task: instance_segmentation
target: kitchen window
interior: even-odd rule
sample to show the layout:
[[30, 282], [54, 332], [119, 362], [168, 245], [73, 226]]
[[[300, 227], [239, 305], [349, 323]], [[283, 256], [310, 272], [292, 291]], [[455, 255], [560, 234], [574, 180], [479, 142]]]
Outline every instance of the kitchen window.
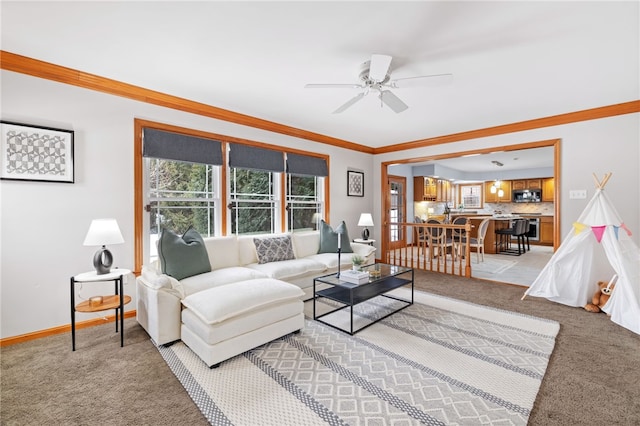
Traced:
[[460, 185], [460, 194], [459, 198], [461, 207], [466, 208], [482, 208], [482, 184], [476, 184], [470, 185], [464, 184], [466, 185]]

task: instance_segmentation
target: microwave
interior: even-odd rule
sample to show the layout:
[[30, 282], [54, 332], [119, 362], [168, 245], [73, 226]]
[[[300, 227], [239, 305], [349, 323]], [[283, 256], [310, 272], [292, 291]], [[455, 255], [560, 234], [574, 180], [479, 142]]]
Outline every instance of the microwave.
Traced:
[[513, 190], [513, 202], [519, 203], [530, 202], [541, 202], [541, 190]]

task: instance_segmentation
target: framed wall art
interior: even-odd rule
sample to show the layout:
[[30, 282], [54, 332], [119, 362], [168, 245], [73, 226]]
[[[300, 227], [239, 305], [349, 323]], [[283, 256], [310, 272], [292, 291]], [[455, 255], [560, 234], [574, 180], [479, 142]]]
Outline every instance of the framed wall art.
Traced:
[[70, 183], [74, 183], [74, 131], [37, 126], [4, 121], [0, 121], [1, 134], [0, 139], [0, 179], [7, 180], [20, 180]]
[[355, 171], [348, 171], [348, 189], [347, 196], [353, 196], [364, 197], [364, 173]]

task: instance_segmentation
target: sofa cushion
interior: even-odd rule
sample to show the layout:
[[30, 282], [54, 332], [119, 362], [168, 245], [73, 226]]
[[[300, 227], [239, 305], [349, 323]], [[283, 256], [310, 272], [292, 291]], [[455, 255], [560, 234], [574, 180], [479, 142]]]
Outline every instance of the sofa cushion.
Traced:
[[319, 231], [300, 231], [291, 233], [294, 253], [297, 259], [304, 258], [308, 256], [317, 254], [319, 249], [320, 235]]
[[287, 236], [254, 238], [254, 242], [258, 259], [258, 263], [263, 264], [267, 263], [294, 259], [293, 249], [290, 235], [285, 235]]
[[255, 245], [253, 241], [254, 235], [240, 235], [237, 237], [238, 245], [239, 257], [240, 261], [239, 265], [246, 265], [256, 263], [258, 262]]
[[228, 267], [238, 266], [240, 262], [239, 248], [237, 238], [234, 234], [233, 236], [215, 237], [204, 238], [205, 246], [207, 250], [210, 264], [212, 270], [222, 269]]
[[320, 224], [320, 247], [318, 253], [336, 253], [338, 248], [338, 233], [341, 237], [341, 253], [352, 253], [352, 249], [350, 244], [350, 240], [345, 222], [343, 220], [334, 231], [323, 219]]
[[160, 237], [158, 241], [158, 253], [161, 264], [162, 272], [175, 278], [178, 280], [195, 275], [211, 271], [211, 267], [206, 249], [202, 238], [199, 233], [190, 227], [181, 237], [172, 231], [167, 229], [162, 229]]
[[213, 288], [188, 296], [182, 301], [183, 305], [189, 309], [206, 324], [215, 324], [245, 313], [287, 300], [294, 300], [300, 298], [305, 294], [298, 286], [281, 281], [267, 278], [237, 282], [233, 285], [225, 285]]
[[247, 265], [247, 268], [251, 268], [264, 274], [271, 278], [281, 279], [285, 280], [306, 274], [312, 272], [322, 273], [327, 267], [321, 263], [307, 258], [302, 259], [297, 259], [259, 264], [258, 263]]
[[180, 281], [185, 295], [186, 296], [214, 287], [251, 279], [263, 278], [267, 278], [268, 275], [258, 270], [245, 267], [228, 267], [197, 275], [186, 278]]

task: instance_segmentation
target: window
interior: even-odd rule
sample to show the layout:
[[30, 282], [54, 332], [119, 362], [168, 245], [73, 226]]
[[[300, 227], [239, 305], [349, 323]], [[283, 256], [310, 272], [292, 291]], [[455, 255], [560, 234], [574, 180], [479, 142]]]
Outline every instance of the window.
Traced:
[[266, 171], [249, 169], [230, 168], [230, 202], [229, 207], [231, 211], [231, 232], [237, 234], [264, 233], [272, 233], [279, 228], [278, 217], [279, 210], [277, 184], [280, 174]]
[[463, 208], [482, 208], [482, 184], [474, 184], [472, 185], [460, 185], [460, 202]]
[[317, 229], [319, 222], [322, 217], [324, 195], [323, 197], [323, 186], [324, 178], [315, 176], [304, 176], [287, 174], [287, 181], [286, 189], [287, 213], [287, 228], [291, 231], [306, 229]]
[[239, 139], [135, 119], [135, 229], [135, 271], [139, 272], [144, 264], [157, 258], [156, 243], [161, 229], [168, 228], [180, 233], [192, 226], [203, 236], [261, 233], [274, 233], [312, 228], [319, 220], [319, 213], [326, 214], [324, 197], [328, 190], [328, 156], [301, 152], [290, 153], [273, 145], [249, 141], [238, 143]]
[[173, 229], [177, 232], [184, 232], [191, 226], [203, 236], [211, 236], [215, 234], [217, 221], [216, 208], [220, 203], [217, 189], [219, 178], [220, 166], [215, 166], [152, 158], [147, 158], [149, 201], [147, 209], [150, 214], [149, 230], [150, 256], [153, 260], [157, 255], [156, 244], [161, 228]]

